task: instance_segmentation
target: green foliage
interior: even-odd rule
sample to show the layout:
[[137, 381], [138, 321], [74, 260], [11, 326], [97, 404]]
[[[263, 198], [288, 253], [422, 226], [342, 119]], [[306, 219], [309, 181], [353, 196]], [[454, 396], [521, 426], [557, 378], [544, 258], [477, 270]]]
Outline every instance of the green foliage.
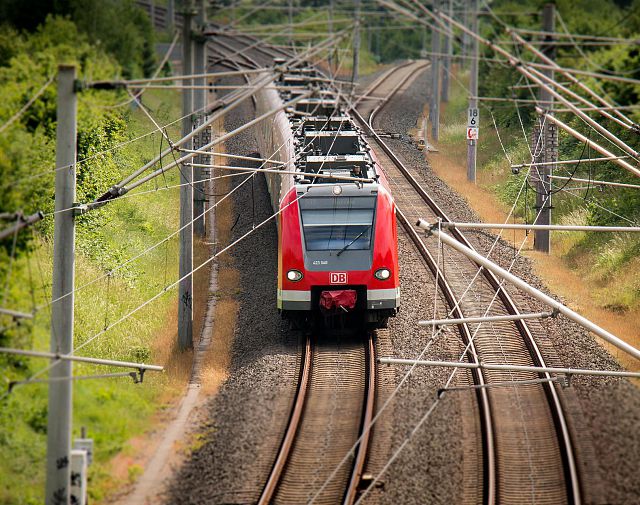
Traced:
[[142, 74], [149, 75], [155, 64], [154, 43], [154, 33], [149, 19], [133, 0], [66, 0], [62, 1], [32, 0], [27, 5], [21, 0], [3, 0], [0, 4], [0, 22], [9, 25], [0, 37], [0, 66], [14, 54], [16, 50], [4, 42], [16, 34], [14, 29], [33, 32], [43, 25], [48, 16], [66, 17], [73, 21], [75, 26], [72, 31], [58, 30], [54, 32], [61, 41], [65, 39], [72, 41], [76, 31], [83, 33], [94, 46], [102, 48], [119, 62], [125, 76], [130, 77]]
[[[556, 180], [553, 197], [553, 221], [599, 225], [626, 225], [640, 221], [640, 192], [634, 189], [598, 187], [588, 183], [582, 184], [588, 189], [566, 193], [557, 191], [566, 184]], [[564, 31], [563, 21], [570, 33], [637, 39], [640, 35], [639, 1], [621, 2], [594, 0], [561, 0], [556, 3], [558, 14], [556, 31]], [[571, 239], [564, 237], [553, 239], [564, 244], [567, 259], [578, 269], [587, 264], [595, 265], [589, 273], [603, 283], [609, 282], [614, 273], [633, 266], [640, 242], [637, 238], [609, 233], [573, 235]], [[635, 44], [618, 44], [603, 46], [581, 44], [579, 50], [570, 45], [558, 46], [555, 59], [562, 66], [640, 79], [640, 52]], [[482, 117], [490, 116], [486, 108], [490, 108], [511, 160], [515, 163], [527, 163], [532, 160], [523, 140], [523, 131], [530, 132], [537, 115], [532, 105], [494, 102], [486, 102]], [[529, 83], [511, 66], [483, 60], [480, 65], [480, 96], [486, 96], [531, 99], [537, 96], [537, 88], [517, 87]], [[494, 187], [501, 201], [511, 206], [522, 188], [526, 187], [527, 199], [520, 195], [514, 212], [521, 218], [532, 217], [536, 213], [533, 188], [525, 183], [524, 171], [516, 176], [498, 168], [505, 157], [499, 151], [482, 167], [501, 181]], [[573, 176], [585, 179], [638, 183], [637, 178], [614, 163], [593, 163], [580, 162], [569, 165], [558, 165], [556, 175]], [[529, 1], [525, 2], [497, 1], [491, 4], [495, 12], [520, 12], [519, 16], [500, 15], [508, 24], [535, 30], [541, 30], [541, 16], [525, 14], [540, 12], [545, 2]], [[580, 80], [615, 103], [622, 105], [637, 105], [640, 94], [640, 88], [637, 84], [616, 82], [579, 76]], [[586, 159], [601, 156], [561, 130], [559, 136], [559, 159]], [[619, 289], [608, 287], [602, 299], [614, 298], [616, 307], [628, 308], [640, 303], [640, 290], [633, 283], [636, 276], [630, 275], [630, 282]], [[637, 145], [637, 134], [592, 112], [593, 117], [630, 146]], [[609, 143], [572, 114], [557, 114], [572, 127], [602, 145], [609, 147]], [[496, 42], [510, 42], [500, 25], [483, 23], [483, 34]], [[529, 52], [518, 49], [520, 55], [529, 60], [535, 59]], [[496, 141], [480, 142], [480, 151], [483, 144], [495, 150]], [[496, 56], [491, 50], [482, 47], [485, 56]], [[631, 111], [631, 119], [640, 120], [638, 111]], [[483, 124], [490, 128], [487, 120]]]
[[[125, 199], [77, 218], [76, 286], [87, 286], [76, 294], [75, 323], [76, 347], [155, 294], [177, 275], [175, 239], [108, 275], [104, 275], [177, 229], [177, 191], [161, 191], [155, 194]], [[12, 238], [0, 243], [0, 279], [4, 288], [2, 305], [27, 313], [51, 299], [56, 111], [55, 81], [18, 120], [0, 133], [0, 211], [46, 212], [46, 218], [36, 227], [19, 232], [15, 248]], [[0, 34], [0, 123], [4, 124], [54, 74], [59, 62], [76, 63], [80, 79], [105, 79], [124, 73], [109, 49], [95, 42], [69, 18], [51, 16], [31, 34], [8, 29]], [[111, 107], [124, 99], [122, 92], [85, 90], [78, 94], [78, 130], [77, 201], [86, 202], [95, 198], [128, 173], [150, 160], [159, 151], [160, 133], [129, 143], [154, 128], [140, 111]], [[24, 379], [43, 367], [44, 361], [1, 354], [0, 365], [0, 504], [42, 504], [47, 406], [47, 386], [17, 386], [9, 397], [3, 398], [8, 382]], [[98, 443], [97, 462], [91, 469], [93, 499], [102, 496], [108, 459], [123, 448], [127, 440], [144, 430], [151, 411], [158, 408], [157, 397], [166, 380], [148, 375], [142, 388], [126, 379], [81, 382], [74, 389], [74, 427], [85, 426]], [[164, 329], [174, 301], [167, 295], [93, 342], [85, 351], [90, 354], [121, 360], [153, 360], [153, 340]], [[50, 312], [45, 308], [36, 312], [34, 319], [15, 326], [6, 316], [0, 316], [0, 346], [43, 349], [49, 348]], [[145, 93], [144, 99], [163, 125], [181, 115], [176, 92]], [[77, 375], [110, 372], [101, 367], [75, 366]], [[176, 184], [177, 175], [169, 173], [162, 184]], [[169, 127], [169, 134], [175, 137], [178, 127]]]

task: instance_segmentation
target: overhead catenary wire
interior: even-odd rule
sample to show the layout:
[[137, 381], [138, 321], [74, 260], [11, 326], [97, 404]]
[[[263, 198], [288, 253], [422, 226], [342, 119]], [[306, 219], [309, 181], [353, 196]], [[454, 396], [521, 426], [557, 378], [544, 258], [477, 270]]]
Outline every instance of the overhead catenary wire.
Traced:
[[[169, 170], [189, 160], [196, 155], [193, 153], [188, 153], [178, 159], [158, 169], [146, 176], [129, 185], [118, 185], [116, 191], [112, 191], [105, 193], [104, 198], [86, 204], [86, 208], [89, 210], [97, 208], [107, 203], [115, 200], [120, 196], [137, 187], [165, 173]], [[276, 109], [270, 111], [256, 118], [228, 133], [215, 139], [200, 148], [204, 150], [219, 144], [240, 133], [269, 117], [277, 112], [293, 105], [299, 101], [311, 96], [311, 91], [298, 96]]]
[[554, 175], [548, 177], [555, 179], [568, 181], [589, 183], [595, 186], [607, 186], [627, 188], [640, 189], [640, 185], [607, 181], [596, 180], [592, 179], [587, 179], [572, 177], [567, 177]]
[[118, 372], [116, 373], [112, 373], [88, 375], [75, 375], [67, 377], [60, 377], [44, 379], [21, 380], [11, 381], [8, 384], [8, 393], [12, 393], [16, 386], [30, 384], [48, 384], [65, 381], [74, 381], [91, 380], [115, 378], [123, 378], [125, 377], [132, 378], [135, 384], [142, 382], [142, 379], [138, 377], [138, 372]]
[[[385, 401], [377, 411], [370, 424], [364, 427], [361, 435], [344, 457], [338, 464], [312, 498], [311, 503], [318, 497], [326, 486], [335, 476], [339, 468], [347, 462], [350, 455], [365, 435], [373, 426], [383, 412], [387, 407], [403, 385], [408, 379], [415, 369], [415, 365], [408, 370], [394, 390], [385, 400]], [[450, 310], [448, 315], [451, 316], [465, 297], [483, 270], [479, 268], [465, 289], [461, 296], [456, 302], [455, 306]], [[524, 180], [522, 185], [505, 221], [508, 222], [515, 209], [518, 200], [523, 190], [527, 186]], [[432, 338], [422, 350], [418, 356], [423, 356], [427, 351], [434, 338], [441, 334], [442, 329], [439, 329], [432, 337]], [[487, 255], [490, 256], [497, 244], [502, 233], [502, 229], [491, 246]], [[474, 337], [462, 353], [460, 360], [462, 361], [466, 355]], [[498, 295], [497, 290], [487, 309], [485, 316]], [[420, 425], [426, 420], [435, 406], [435, 403], [420, 423]], [[386, 467], [376, 476], [375, 481], [386, 471]], [[509, 270], [514, 266], [516, 257], [515, 255], [509, 267]], [[520, 246], [520, 251], [526, 242], [527, 238], [525, 237]], [[401, 447], [392, 459], [395, 459], [403, 447]], [[437, 266], [436, 279], [441, 271]], [[452, 380], [455, 373], [455, 370], [450, 377], [448, 383]], [[414, 431], [407, 439], [405, 443], [413, 436]], [[364, 498], [364, 495], [360, 497], [359, 502]], [[458, 82], [464, 87], [464, 84], [459, 81]], [[370, 485], [367, 490], [372, 489]], [[416, 426], [416, 431], [419, 427], [420, 426]], [[502, 287], [503, 283], [499, 285]]]
[[[174, 142], [173, 146], [164, 151], [142, 167], [138, 169], [111, 188], [88, 206], [89, 209], [96, 208], [121, 195], [126, 185], [173, 151], [174, 147], [179, 146], [185, 143], [222, 116], [230, 111], [252, 96], [260, 89], [268, 85], [271, 81], [271, 77], [267, 75], [257, 79], [255, 88], [248, 90], [243, 93], [231, 94], [218, 101], [218, 105], [221, 109], [184, 137]], [[314, 53], [318, 48], [323, 49], [328, 46], [338, 43], [348, 32], [343, 31], [338, 33], [334, 40], [325, 41], [314, 48], [291, 59], [288, 63], [294, 64]], [[189, 154], [161, 169], [143, 179], [144, 182], [163, 173], [168, 169], [194, 156]], [[208, 148], [220, 141], [216, 139], [203, 148]], [[302, 98], [296, 97], [290, 104]], [[237, 130], [243, 131], [244, 125]], [[140, 181], [132, 186], [138, 186]]]
[[[181, 228], [160, 241], [148, 248], [144, 250], [135, 256], [115, 267], [108, 272], [80, 286], [75, 288], [70, 292], [63, 295], [56, 299], [46, 303], [34, 309], [34, 313], [43, 308], [50, 306], [73, 293], [83, 289], [96, 282], [106, 277], [111, 275], [116, 271], [121, 268], [166, 242], [181, 231]], [[239, 185], [235, 187], [232, 191], [228, 193], [219, 201], [200, 215], [195, 217], [193, 221], [200, 219], [203, 215], [212, 210], [251, 178], [251, 174]], [[63, 212], [76, 209], [77, 207], [60, 210]], [[281, 145], [272, 156], [276, 154], [285, 145]], [[263, 160], [263, 167], [265, 163], [272, 161], [269, 159]], [[0, 331], [4, 331], [9, 328], [5, 326]], [[134, 196], [140, 193], [134, 193], [127, 196]], [[232, 176], [237, 175], [243, 175], [241, 174], [232, 174]], [[225, 177], [229, 176], [221, 176]]]
[[[573, 75], [571, 73], [560, 70], [560, 65], [546, 55], [538, 49], [532, 46], [526, 46], [526, 41], [516, 33], [512, 32], [512, 36], [520, 43], [525, 46], [537, 57], [546, 64], [554, 66], [554, 71], [557, 70], [566, 78], [596, 100], [606, 107], [610, 107], [613, 105], [604, 98], [596, 93]], [[614, 111], [618, 117], [632, 126], [635, 124], [632, 120], [621, 112], [616, 110]]]
[[[373, 482], [367, 487], [356, 503], [357, 504], [361, 503], [375, 484], [397, 458], [424, 423], [431, 415], [439, 402], [444, 398], [444, 395], [439, 394], [416, 425], [388, 460], [378, 474], [374, 476]], [[466, 356], [473, 341], [479, 330], [481, 323], [479, 323], [470, 341], [465, 347], [459, 358], [459, 362], [464, 362]], [[445, 384], [444, 390], [450, 385], [458, 369], [454, 368]], [[473, 279], [465, 291], [462, 296], [463, 298], [483, 268], [479, 268]], [[498, 295], [498, 290], [496, 292], [483, 316], [487, 316], [489, 310]], [[411, 374], [417, 365], [414, 362], [403, 378], [403, 380]], [[515, 264], [516, 257], [515, 255], [508, 267], [507, 271], [511, 270]], [[384, 408], [398, 390], [397, 387], [379, 412]], [[499, 235], [491, 246], [488, 257], [497, 243]], [[527, 236], [522, 241], [519, 248], [519, 253], [527, 240]], [[500, 289], [504, 284], [504, 280], [499, 283]], [[420, 355], [422, 356], [426, 350], [426, 347]], [[515, 202], [510, 212], [515, 208]], [[345, 458], [340, 464], [344, 464]], [[329, 481], [330, 477], [323, 486]], [[538, 214], [542, 211], [540, 209]], [[460, 299], [457, 303], [459, 305]], [[441, 328], [438, 332], [442, 331]]]
[[[193, 114], [192, 113], [180, 117], [163, 125], [160, 130], [154, 129], [136, 137], [116, 144], [108, 148], [92, 154], [84, 158], [77, 160], [75, 166], [97, 159], [106, 154], [110, 153], [155, 134], [183, 120], [187, 116]], [[48, 170], [22, 177], [18, 180], [5, 183], [0, 183], [0, 187], [4, 188], [24, 184], [35, 179], [52, 175], [59, 171], [70, 168], [73, 165], [65, 165], [58, 167], [53, 167]], [[196, 114], [206, 111], [211, 106], [207, 105], [201, 109], [192, 112]]]
[[[534, 68], [528, 67], [523, 60], [515, 57], [505, 49], [495, 44], [489, 40], [475, 33], [454, 19], [439, 11], [438, 15], [449, 22], [454, 26], [462, 30], [467, 33], [509, 60], [510, 64], [519, 72], [541, 86], [561, 102], [567, 106], [584, 121], [606, 138], [613, 142], [629, 154], [635, 157], [639, 157], [637, 151], [629, 146], [622, 140], [605, 128], [604, 128], [584, 113], [578, 110], [561, 94], [551, 87], [545, 84], [542, 80], [550, 80]], [[377, 0], [378, 3], [389, 4], [386, 0]], [[553, 82], [555, 87], [562, 87], [554, 81]], [[425, 11], [429, 11], [426, 8], [422, 7]]]
[[[250, 231], [206, 261], [172, 284], [166, 287], [162, 291], [146, 301], [113, 323], [107, 326], [97, 334], [94, 335], [84, 342], [74, 350], [74, 354], [94, 340], [115, 326], [119, 324], [165, 293], [171, 288], [177, 285], [187, 276], [191, 275], [201, 268], [245, 238], [253, 232], [258, 229], [278, 215], [290, 205], [296, 203], [301, 196], [258, 225], [253, 227]], [[40, 370], [31, 376], [26, 382], [39, 376], [51, 369], [59, 361], [55, 361], [47, 367]], [[250, 175], [244, 181], [225, 196], [225, 198], [239, 188], [250, 179], [254, 175]], [[212, 207], [204, 211], [203, 214], [211, 210], [223, 200], [220, 200]], [[284, 145], [279, 146], [272, 156], [281, 150]], [[192, 222], [201, 217], [201, 216], [193, 218]], [[163, 243], [166, 239], [155, 245]], [[69, 292], [63, 296], [69, 296]], [[185, 227], [190, 225], [188, 222]], [[299, 128], [303, 127], [300, 124]]]

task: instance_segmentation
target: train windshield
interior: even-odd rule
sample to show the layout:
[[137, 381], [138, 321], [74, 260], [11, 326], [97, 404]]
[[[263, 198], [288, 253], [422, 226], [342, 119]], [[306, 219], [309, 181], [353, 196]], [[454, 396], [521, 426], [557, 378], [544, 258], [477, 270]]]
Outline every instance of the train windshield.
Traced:
[[299, 200], [300, 211], [306, 250], [311, 251], [334, 250], [371, 250], [376, 201], [376, 196], [360, 196], [314, 197], [306, 196]]

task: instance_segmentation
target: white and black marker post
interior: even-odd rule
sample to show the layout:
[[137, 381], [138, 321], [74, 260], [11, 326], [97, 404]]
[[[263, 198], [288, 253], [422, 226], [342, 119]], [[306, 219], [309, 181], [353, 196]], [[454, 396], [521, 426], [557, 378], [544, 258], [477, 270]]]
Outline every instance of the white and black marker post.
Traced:
[[[75, 237], [75, 215], [73, 211], [62, 211], [74, 207], [76, 192], [76, 153], [77, 121], [76, 66], [60, 65], [58, 71], [56, 154], [54, 243], [52, 299], [51, 328], [51, 353], [69, 354], [73, 352]], [[69, 502], [72, 407], [72, 380], [72, 366], [71, 361], [57, 362], [48, 373], [50, 379], [48, 399], [46, 505], [65, 505]]]
[[[179, 296], [178, 304], [178, 346], [180, 350], [190, 349], [193, 344], [192, 332], [193, 328], [193, 275], [189, 275], [193, 268], [193, 169], [191, 165], [183, 164], [180, 171], [181, 175], [180, 180], [180, 216], [179, 275], [181, 279], [178, 292]], [[193, 72], [191, 29], [192, 13], [190, 0], [185, 0], [183, 16], [183, 33], [182, 37], [183, 49], [183, 75], [189, 75]], [[193, 109], [192, 90], [186, 87], [183, 91], [183, 113], [182, 132], [183, 138], [192, 132], [192, 114]]]
[[[467, 154], [467, 177], [468, 181], [475, 183], [476, 179], [477, 146], [479, 121], [479, 113], [477, 97], [478, 95], [478, 71], [479, 43], [477, 38], [472, 38], [471, 43], [471, 51], [472, 55], [470, 73], [470, 91], [468, 117], [467, 132], [466, 136], [468, 145]], [[477, 13], [478, 7], [478, 0], [472, 0], [470, 8], [472, 12], [471, 17], [471, 29], [474, 33], [478, 34], [478, 17]]]

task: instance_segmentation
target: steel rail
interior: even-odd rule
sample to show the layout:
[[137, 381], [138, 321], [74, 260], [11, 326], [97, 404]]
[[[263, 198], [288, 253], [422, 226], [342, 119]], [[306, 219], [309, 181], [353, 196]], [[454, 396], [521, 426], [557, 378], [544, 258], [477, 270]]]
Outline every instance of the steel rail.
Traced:
[[[484, 464], [483, 473], [483, 503], [491, 505], [496, 504], [497, 488], [497, 458], [492, 417], [492, 412], [486, 388], [482, 387], [476, 391], [482, 435], [483, 460]], [[458, 319], [464, 318], [460, 303], [450, 285], [440, 271], [437, 262], [424, 243], [412, 223], [407, 219], [402, 210], [397, 208], [396, 211], [398, 220], [405, 230], [434, 277], [438, 280], [438, 285], [449, 306], [454, 317]], [[467, 348], [466, 357], [470, 363], [479, 364], [477, 358], [478, 354], [473, 341], [472, 333], [468, 324], [463, 322], [457, 325], [459, 333], [464, 344]], [[397, 92], [418, 70], [422, 70], [425, 66], [421, 66], [406, 75], [384, 100], [385, 105]], [[482, 386], [488, 384], [481, 370], [474, 369], [472, 376], [474, 384]], [[384, 78], [374, 82], [365, 94], [370, 94], [384, 82]], [[380, 140], [373, 128], [373, 121], [374, 113], [372, 112], [368, 126], [376, 141]], [[359, 122], [366, 123], [355, 108], [354, 115]], [[394, 69], [404, 68], [409, 65], [400, 65]], [[385, 78], [394, 72], [384, 73]], [[373, 112], [377, 112], [383, 107], [377, 107]], [[392, 157], [392, 162], [397, 158]]]
[[[257, 504], [262, 505], [267, 505], [271, 503], [277, 492], [288, 465], [296, 439], [302, 425], [309, 391], [312, 367], [313, 345], [311, 336], [307, 335], [302, 357], [298, 384], [288, 424], [275, 460]], [[371, 422], [375, 413], [376, 375], [377, 359], [376, 359], [373, 333], [369, 331], [366, 344], [365, 355], [366, 362], [365, 369], [365, 392], [360, 431], [360, 440], [354, 451], [354, 462], [351, 470], [351, 474], [345, 491], [343, 501], [343, 505], [352, 505], [357, 500], [360, 483], [367, 459], [369, 443], [371, 436]]]
[[[423, 70], [432, 64], [430, 62], [426, 62], [426, 63], [418, 65], [397, 84], [391, 91], [371, 112], [368, 121], [371, 128], [373, 131], [373, 121], [378, 112], [384, 108], [389, 101], [393, 98], [406, 82], [414, 76], [418, 72]], [[404, 65], [400, 68], [406, 67], [416, 62], [409, 62], [409, 65]], [[381, 85], [383, 81], [377, 84]]]
[[288, 425], [276, 459], [272, 468], [268, 479], [258, 501], [258, 505], [266, 505], [270, 504], [273, 497], [278, 486], [291, 452], [299, 426], [300, 426], [306, 398], [311, 371], [312, 345], [311, 336], [307, 335], [303, 353], [297, 391]]
[[365, 372], [367, 376], [367, 382], [365, 394], [365, 400], [361, 430], [360, 431], [360, 441], [357, 446], [351, 477], [343, 501], [343, 505], [353, 505], [357, 499], [361, 480], [367, 460], [368, 449], [372, 427], [371, 423], [375, 412], [376, 382], [376, 372], [377, 362], [375, 352], [375, 347], [373, 333], [369, 331], [368, 338], [366, 356], [366, 367]]
[[[543, 385], [550, 408], [559, 441], [565, 475], [565, 481], [568, 500], [576, 504], [581, 503], [581, 489], [572, 440], [562, 404], [555, 386], [550, 382]], [[452, 222], [448, 217], [388, 146], [384, 142], [370, 125], [364, 119], [357, 110], [352, 109], [355, 118], [390, 159], [430, 209], [444, 222]], [[535, 365], [541, 367], [546, 366], [541, 352], [527, 324], [522, 319], [514, 322], [519, 331]], [[497, 294], [509, 314], [516, 315], [521, 314], [510, 296], [502, 286], [495, 275], [486, 269], [482, 269], [482, 273]], [[454, 228], [450, 232], [458, 241], [475, 251], [475, 249], [461, 232]], [[550, 379], [550, 374], [544, 373], [545, 378]]]
[[[476, 391], [482, 434], [483, 460], [484, 464], [483, 473], [483, 503], [491, 505], [496, 504], [497, 486], [497, 462], [492, 415], [492, 411], [489, 400], [487, 391], [484, 387]], [[432, 274], [438, 281], [439, 289], [447, 302], [453, 315], [457, 319], [464, 319], [459, 300], [439, 269], [437, 262], [424, 243], [413, 225], [399, 209], [397, 209], [397, 218], [416, 247], [419, 253], [425, 261]], [[467, 323], [460, 323], [456, 325], [464, 345], [468, 347], [466, 354], [469, 363], [480, 365], [480, 363], [476, 358], [478, 354], [473, 342], [472, 333]], [[485, 386], [487, 382], [481, 370], [472, 374], [474, 385]], [[479, 370], [473, 369], [473, 373]]]

